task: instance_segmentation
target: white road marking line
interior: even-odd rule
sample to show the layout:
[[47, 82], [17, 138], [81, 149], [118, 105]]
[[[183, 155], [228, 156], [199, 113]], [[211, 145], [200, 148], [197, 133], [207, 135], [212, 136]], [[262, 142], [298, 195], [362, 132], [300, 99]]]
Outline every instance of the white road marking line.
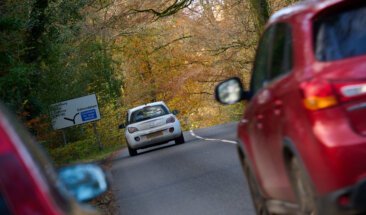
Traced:
[[236, 144], [238, 143], [235, 141], [230, 140], [218, 139], [204, 138], [197, 135], [192, 131], [194, 130], [190, 130], [190, 134], [198, 139], [202, 139], [208, 141], [219, 141], [227, 143]]
[[226, 140], [220, 140], [223, 142], [235, 144], [237, 144], [237, 142], [236, 141]]

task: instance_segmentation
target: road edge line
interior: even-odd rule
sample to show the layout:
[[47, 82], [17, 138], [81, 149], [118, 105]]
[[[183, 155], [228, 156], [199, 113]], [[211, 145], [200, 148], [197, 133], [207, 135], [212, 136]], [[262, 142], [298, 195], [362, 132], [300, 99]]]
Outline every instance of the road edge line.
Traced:
[[190, 134], [194, 137], [198, 139], [200, 139], [208, 141], [219, 141], [221, 142], [235, 144], [236, 146], [237, 142], [236, 141], [221, 139], [214, 139], [201, 137], [197, 135], [192, 131], [194, 130], [190, 130]]

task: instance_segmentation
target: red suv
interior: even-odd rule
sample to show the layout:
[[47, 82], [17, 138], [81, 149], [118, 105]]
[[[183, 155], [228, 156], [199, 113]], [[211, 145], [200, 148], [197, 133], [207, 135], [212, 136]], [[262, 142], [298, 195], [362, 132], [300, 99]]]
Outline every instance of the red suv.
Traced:
[[249, 91], [244, 91], [238, 78], [229, 79], [216, 87], [216, 97], [221, 103], [230, 104], [243, 100], [247, 100], [245, 113], [238, 126], [238, 150], [240, 159], [249, 184], [257, 214], [312, 214], [325, 215], [348, 214], [366, 214], [366, 2], [362, 0], [341, 0], [313, 1], [301, 2], [278, 12], [271, 17], [260, 40], [254, 64], [252, 77]]

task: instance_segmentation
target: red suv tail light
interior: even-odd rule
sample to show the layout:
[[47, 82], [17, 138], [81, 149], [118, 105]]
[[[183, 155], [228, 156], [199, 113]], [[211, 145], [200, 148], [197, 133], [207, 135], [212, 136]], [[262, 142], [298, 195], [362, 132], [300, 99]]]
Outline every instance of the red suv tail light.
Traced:
[[356, 82], [336, 83], [335, 82], [334, 86], [339, 96], [340, 101], [346, 102], [347, 101], [364, 98], [366, 98], [366, 80], [365, 80], [361, 82], [360, 81]]
[[303, 94], [303, 102], [305, 107], [310, 110], [317, 110], [326, 108], [337, 105], [338, 103], [337, 99], [332, 86], [328, 81], [321, 79], [314, 79], [312, 80], [307, 82], [303, 82], [300, 86], [301, 89]]

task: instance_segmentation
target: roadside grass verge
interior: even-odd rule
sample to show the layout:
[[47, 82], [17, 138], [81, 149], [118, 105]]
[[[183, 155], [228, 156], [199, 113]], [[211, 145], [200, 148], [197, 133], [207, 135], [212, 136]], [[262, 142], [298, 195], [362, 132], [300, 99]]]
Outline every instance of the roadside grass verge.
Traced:
[[52, 157], [56, 165], [66, 165], [78, 163], [94, 162], [100, 160], [104, 158], [114, 151], [115, 151], [125, 146], [121, 143], [116, 144], [102, 145], [102, 148], [100, 149], [93, 139], [88, 139], [84, 140], [78, 141], [70, 143], [65, 146], [50, 150], [49, 151], [50, 156]]

